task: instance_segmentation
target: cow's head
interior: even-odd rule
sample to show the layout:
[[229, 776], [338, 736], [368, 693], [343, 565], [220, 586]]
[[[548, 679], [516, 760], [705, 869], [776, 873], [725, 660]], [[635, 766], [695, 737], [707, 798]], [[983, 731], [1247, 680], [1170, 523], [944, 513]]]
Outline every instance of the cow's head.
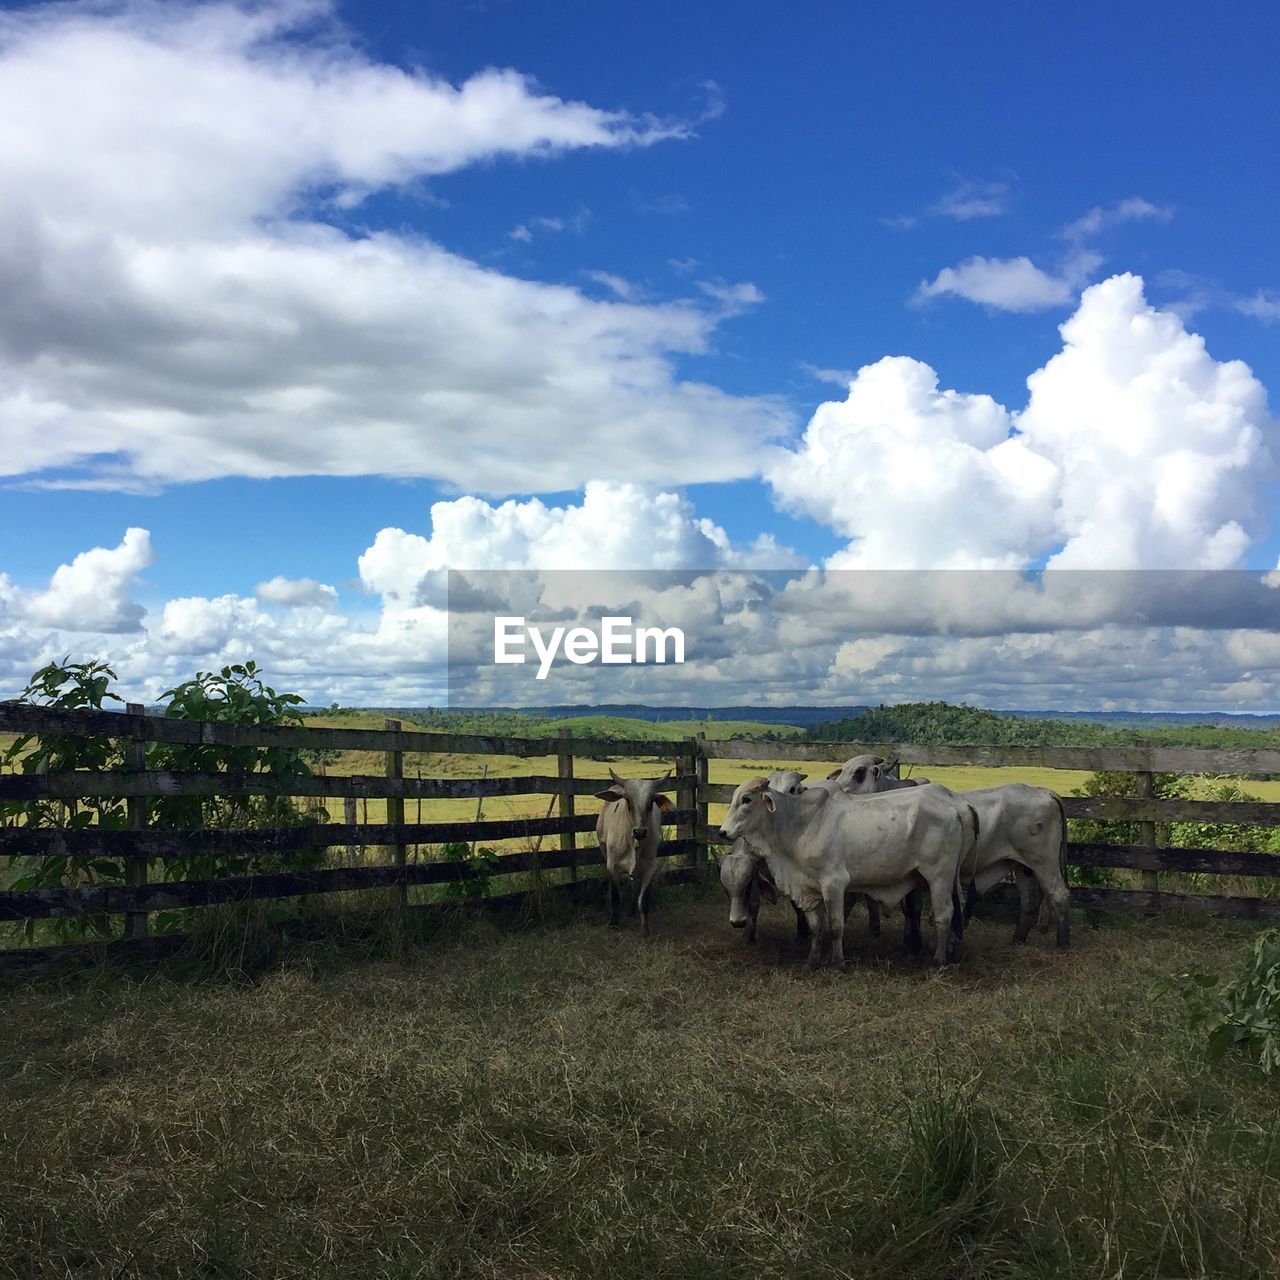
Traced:
[[751, 838], [764, 835], [776, 809], [776, 795], [770, 790], [767, 778], [758, 777], [741, 785], [736, 789], [720, 831], [721, 837], [731, 841], [743, 837], [757, 847], [769, 847], [766, 840]]
[[671, 776], [670, 771], [659, 779], [623, 779], [610, 767], [613, 786], [595, 794], [597, 799], [607, 802], [621, 801], [625, 803], [631, 830], [633, 849], [649, 836], [651, 826], [657, 831], [660, 821], [658, 814], [673, 810], [673, 804], [660, 790]]
[[763, 861], [741, 840], [737, 840], [728, 854], [718, 855], [720, 880], [730, 900], [729, 923], [736, 928], [745, 927], [757, 912], [762, 897], [771, 902], [777, 902], [777, 893], [772, 881], [768, 876]]
[[842, 790], [854, 794], [870, 794], [886, 789], [882, 781], [888, 777], [886, 762], [882, 758], [869, 755], [862, 755], [849, 760], [840, 768], [827, 775], [832, 779], [839, 779]]
[[768, 785], [772, 790], [787, 794], [798, 795], [804, 791], [803, 783], [808, 775], [792, 770], [774, 772], [768, 779]]

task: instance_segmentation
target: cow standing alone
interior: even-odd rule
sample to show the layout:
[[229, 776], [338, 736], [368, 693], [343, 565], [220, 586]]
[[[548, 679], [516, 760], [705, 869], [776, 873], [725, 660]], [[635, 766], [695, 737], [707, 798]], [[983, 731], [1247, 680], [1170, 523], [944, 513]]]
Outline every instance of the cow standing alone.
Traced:
[[670, 773], [659, 779], [622, 779], [610, 768], [613, 786], [595, 795], [605, 803], [596, 823], [597, 840], [605, 858], [609, 888], [610, 927], [618, 927], [623, 885], [627, 886], [631, 914], [639, 913], [642, 937], [649, 938], [648, 915], [651, 904], [651, 883], [657, 868], [657, 854], [660, 838], [661, 814], [673, 808], [672, 802], [658, 791], [669, 779]]

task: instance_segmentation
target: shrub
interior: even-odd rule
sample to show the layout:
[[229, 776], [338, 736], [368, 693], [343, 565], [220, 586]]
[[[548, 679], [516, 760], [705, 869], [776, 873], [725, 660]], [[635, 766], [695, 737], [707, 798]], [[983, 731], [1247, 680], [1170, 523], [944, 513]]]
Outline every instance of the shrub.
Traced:
[[[222, 668], [218, 673], [203, 672], [162, 694], [166, 717], [258, 726], [301, 725], [298, 694], [281, 694], [263, 683], [256, 663], [249, 661]], [[148, 801], [147, 820], [179, 829], [291, 827], [328, 818], [322, 808], [303, 808], [283, 794], [260, 796], [159, 796]], [[312, 772], [299, 748], [153, 743], [146, 748], [148, 770], [253, 773], [269, 774], [281, 789]], [[4, 753], [3, 762], [25, 774], [125, 768], [127, 741], [45, 732], [20, 736]], [[37, 670], [17, 701], [64, 709], [102, 709], [107, 701], [123, 702], [111, 688], [117, 674], [104, 660], [73, 663], [68, 657]], [[231, 851], [196, 853], [160, 862], [165, 878], [213, 877], [313, 867], [323, 860], [323, 848], [307, 847], [263, 854]], [[0, 812], [32, 827], [125, 829], [128, 805], [116, 797], [3, 803]], [[15, 889], [44, 889], [124, 882], [124, 858], [76, 859], [54, 854], [20, 860], [22, 872], [10, 886]], [[53, 917], [48, 927], [59, 938], [112, 933], [108, 916]], [[26, 921], [23, 928], [28, 941], [34, 936], [36, 921]], [[161, 928], [174, 919], [167, 913], [160, 918]]]
[[1151, 1003], [1173, 990], [1181, 993], [1191, 1024], [1206, 1033], [1206, 1049], [1213, 1060], [1221, 1059], [1231, 1048], [1240, 1047], [1257, 1051], [1259, 1065], [1264, 1074], [1280, 1073], [1280, 928], [1259, 934], [1240, 974], [1223, 985], [1217, 975], [1198, 970], [1183, 971], [1158, 980], [1147, 993]]

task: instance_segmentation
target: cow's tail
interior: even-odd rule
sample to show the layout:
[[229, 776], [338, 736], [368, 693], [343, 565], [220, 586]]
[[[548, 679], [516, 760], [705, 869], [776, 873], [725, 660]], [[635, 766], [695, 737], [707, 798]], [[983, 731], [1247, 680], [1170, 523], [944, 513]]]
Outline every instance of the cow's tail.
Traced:
[[[976, 810], [970, 805], [965, 806], [969, 817], [965, 822], [968, 838], [968, 843], [965, 856], [957, 868], [957, 891], [961, 887], [962, 881], [961, 869], [975, 849], [980, 832], [980, 820]], [[976, 877], [969, 883], [967, 892], [964, 896], [963, 918], [966, 923], [973, 917], [980, 897]]]
[[953, 880], [952, 899], [952, 930], [957, 937], [963, 937], [965, 923], [971, 913], [966, 907], [962, 893], [962, 869], [977, 842], [980, 826], [978, 815], [971, 805], [965, 805], [967, 817], [962, 816], [961, 823], [965, 838], [965, 847], [961, 858], [957, 861]]
[[1067, 885], [1067, 855], [1068, 835], [1067, 820], [1063, 803], [1060, 797], [1055, 793], [1053, 797], [1058, 809], [1060, 820], [1059, 868], [1063, 884]]

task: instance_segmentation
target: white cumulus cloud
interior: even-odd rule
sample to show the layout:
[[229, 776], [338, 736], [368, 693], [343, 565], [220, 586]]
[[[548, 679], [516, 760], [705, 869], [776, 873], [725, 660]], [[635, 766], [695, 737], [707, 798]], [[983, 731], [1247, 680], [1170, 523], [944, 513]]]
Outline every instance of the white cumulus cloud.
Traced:
[[1028, 379], [1030, 401], [1016, 422], [1029, 446], [1058, 464], [1062, 478], [1057, 498], [1057, 525], [1065, 544], [1049, 563], [1058, 568], [1137, 567], [1225, 568], [1240, 564], [1251, 539], [1259, 481], [1272, 461], [1265, 443], [1274, 432], [1263, 387], [1242, 361], [1215, 361], [1200, 336], [1188, 332], [1177, 317], [1149, 306], [1139, 277], [1121, 274], [1087, 290], [1075, 315], [1062, 326], [1064, 349]]
[[853, 541], [828, 562], [832, 568], [1011, 567], [1025, 562], [1028, 547], [1043, 543], [1052, 533], [1052, 499], [1058, 484], [1055, 466], [1010, 435], [1011, 417], [1006, 409], [988, 396], [939, 389], [935, 372], [926, 365], [906, 357], [888, 357], [857, 372], [845, 401], [824, 403], [814, 414], [798, 450], [776, 456], [766, 475], [785, 506], [817, 519]]
[[1264, 389], [1243, 362], [1215, 360], [1176, 315], [1149, 306], [1139, 277], [1120, 275], [1087, 289], [1075, 314], [1062, 327], [1063, 349], [1028, 378], [1029, 401], [1017, 414], [985, 396], [940, 390], [932, 368], [905, 357], [887, 358], [857, 372], [846, 400], [822, 405], [814, 415], [797, 450], [775, 453], [766, 475], [785, 506], [809, 515], [851, 539], [850, 546], [830, 559], [830, 567], [1020, 567], [1048, 559], [1057, 568], [1219, 568], [1239, 566], [1258, 529], [1258, 491], [1272, 463], [1267, 441], [1275, 436]]
[[[134, 489], [222, 476], [347, 475], [429, 476], [468, 492], [563, 491], [597, 477], [659, 481], [677, 450], [688, 482], [747, 475], [743, 448], [785, 432], [790, 416], [778, 401], [733, 396], [679, 376], [676, 360], [707, 350], [713, 328], [736, 311], [722, 299], [648, 306], [590, 299], [577, 290], [520, 279], [481, 267], [420, 236], [382, 231], [353, 235], [333, 224], [336, 214], [389, 187], [409, 188], [480, 162], [554, 155], [570, 149], [631, 148], [688, 136], [690, 128], [555, 98], [513, 70], [483, 70], [459, 84], [378, 62], [346, 40], [327, 4], [174, 5], [137, 3], [35, 7], [0, 17], [0, 253], [0, 412], [7, 443], [0, 469], [51, 484]], [[582, 449], [608, 423], [610, 448]], [[545, 228], [571, 223], [543, 217], [523, 225]]]
[[1030, 312], [1066, 305], [1073, 300], [1080, 286], [1102, 264], [1101, 256], [1088, 251], [1080, 251], [1069, 258], [1056, 274], [1042, 270], [1025, 256], [1009, 259], [997, 259], [974, 256], [955, 266], [945, 268], [931, 281], [922, 281], [912, 299], [918, 303], [937, 297], [951, 295], [1000, 310], [1016, 312]]
[[691, 502], [679, 494], [632, 484], [595, 481], [585, 487], [580, 505], [548, 506], [536, 498], [492, 504], [471, 496], [432, 504], [430, 536], [385, 527], [359, 559], [360, 578], [367, 589], [402, 607], [443, 600], [441, 575], [448, 569], [491, 570], [541, 569], [642, 570], [712, 569], [744, 566], [786, 568], [803, 566], [805, 560], [764, 534], [748, 547], [734, 546], [722, 528], [696, 515]]
[[59, 566], [54, 572], [47, 588], [16, 602], [28, 622], [67, 631], [117, 633], [139, 631], [145, 611], [131, 599], [131, 590], [138, 575], [154, 561], [149, 532], [140, 528], [129, 528], [116, 548], [97, 547], [78, 554], [70, 563]]
[[255, 588], [255, 594], [262, 602], [298, 608], [315, 607], [330, 609], [337, 603], [337, 592], [335, 588], [309, 578], [291, 579], [278, 575], [262, 583]]

